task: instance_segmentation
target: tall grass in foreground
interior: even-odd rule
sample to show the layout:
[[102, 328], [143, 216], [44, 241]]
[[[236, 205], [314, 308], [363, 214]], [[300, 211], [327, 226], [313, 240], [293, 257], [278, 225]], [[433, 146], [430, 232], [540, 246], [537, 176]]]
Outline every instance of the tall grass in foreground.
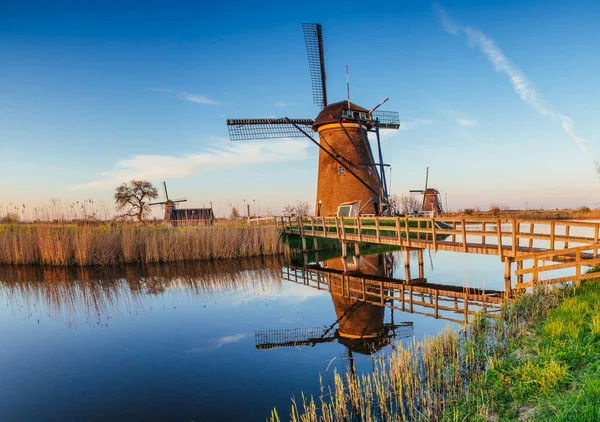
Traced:
[[[302, 396], [302, 402], [294, 401], [289, 419], [294, 422], [331, 421], [421, 421], [444, 420], [496, 420], [492, 404], [488, 403], [486, 391], [468, 388], [472, 382], [481, 380], [489, 369], [492, 356], [501, 356], [513, 347], [518, 340], [527, 338], [530, 324], [540, 320], [550, 308], [557, 306], [565, 295], [570, 294], [571, 289], [565, 288], [545, 292], [537, 290], [533, 296], [523, 297], [515, 304], [504, 306], [502, 318], [490, 320], [478, 315], [473, 322], [457, 332], [448, 330], [435, 337], [413, 342], [405, 348], [400, 343], [397, 350], [376, 359], [376, 365], [373, 373], [354, 376], [350, 373], [342, 374], [334, 373], [334, 385], [326, 390], [321, 386], [322, 393], [319, 398]], [[479, 406], [476, 415], [463, 412], [456, 404], [469, 402], [473, 397]], [[280, 416], [276, 409], [272, 411], [270, 422], [281, 421]], [[550, 371], [547, 377], [552, 378]]]
[[27, 265], [53, 265], [57, 266], [80, 265], [114, 265], [119, 264], [172, 262], [289, 254], [289, 247], [282, 241], [279, 230], [275, 227], [263, 226], [256, 227], [227, 225], [218, 225], [210, 227], [180, 227], [121, 225], [57, 225], [12, 224], [0, 226], [0, 264]]

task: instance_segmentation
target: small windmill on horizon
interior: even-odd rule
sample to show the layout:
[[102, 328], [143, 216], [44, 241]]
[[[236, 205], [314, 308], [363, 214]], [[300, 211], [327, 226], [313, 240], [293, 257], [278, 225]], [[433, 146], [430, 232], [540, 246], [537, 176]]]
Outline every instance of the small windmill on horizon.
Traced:
[[435, 217], [444, 214], [444, 210], [443, 209], [439, 191], [436, 189], [428, 187], [428, 181], [429, 167], [427, 167], [426, 172], [425, 190], [410, 190], [411, 193], [419, 193], [423, 194], [423, 201], [421, 211], [425, 213], [432, 213]]
[[[349, 87], [347, 100], [330, 104], [328, 103], [322, 29], [321, 24], [305, 23], [303, 28], [312, 84], [312, 91], [314, 102], [323, 108], [316, 119], [270, 118], [246, 119], [228, 119], [227, 124], [231, 141], [285, 138], [307, 138], [320, 148], [319, 159], [317, 193], [315, 210], [318, 216], [335, 215], [381, 215], [389, 212], [388, 188], [385, 171], [388, 164], [384, 164], [380, 141], [380, 129], [400, 129], [398, 112], [376, 110], [389, 99], [387, 98], [371, 109], [366, 109], [350, 102]], [[378, 151], [377, 163], [370, 145], [367, 133], [375, 133]], [[319, 140], [314, 139], [310, 131], [319, 133]]]
[[164, 214], [164, 221], [169, 223], [174, 226], [185, 225], [212, 225], [214, 221], [214, 215], [211, 202], [211, 208], [199, 208], [177, 209], [177, 203], [187, 202], [187, 198], [175, 199], [169, 199], [166, 181], [163, 181], [165, 200], [160, 202], [153, 202], [148, 205], [163, 205], [165, 211]]

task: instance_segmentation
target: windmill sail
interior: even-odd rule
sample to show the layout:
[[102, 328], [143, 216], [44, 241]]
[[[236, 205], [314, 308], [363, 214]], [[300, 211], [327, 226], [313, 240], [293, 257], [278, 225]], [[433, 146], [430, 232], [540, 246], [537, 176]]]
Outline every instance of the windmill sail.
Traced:
[[312, 83], [313, 98], [315, 103], [319, 105], [323, 108], [328, 104], [327, 99], [326, 78], [324, 52], [322, 33], [322, 28], [320, 24], [312, 23], [304, 23], [303, 28], [305, 41], [307, 52]]
[[231, 141], [285, 138], [301, 138], [306, 136], [302, 132], [297, 129], [295, 125], [307, 130], [311, 128], [314, 122], [312, 119], [295, 119], [277, 118], [273, 119], [267, 118], [260, 118], [256, 119], [228, 119], [227, 124]]

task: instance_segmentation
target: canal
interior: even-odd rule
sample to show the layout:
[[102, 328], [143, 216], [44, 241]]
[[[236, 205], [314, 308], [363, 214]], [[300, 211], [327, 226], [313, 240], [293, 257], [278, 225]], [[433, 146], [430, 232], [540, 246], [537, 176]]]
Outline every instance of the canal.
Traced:
[[[293, 396], [320, 394], [319, 373], [326, 390], [334, 369], [367, 372], [373, 369], [373, 359], [399, 345], [460, 327], [462, 312], [443, 311], [437, 318], [420, 314], [421, 307], [414, 305], [412, 313], [366, 303], [357, 307], [352, 300], [289, 279], [290, 271], [307, 272], [279, 259], [252, 259], [207, 263], [102, 269], [80, 269], [4, 267], [0, 269], [0, 421], [142, 420], [147, 421], [264, 421], [275, 405], [286, 420]], [[503, 266], [498, 257], [424, 251], [424, 272], [429, 284], [501, 290], [503, 285]], [[405, 278], [404, 252], [364, 256], [356, 269], [367, 276]], [[342, 259], [335, 257], [318, 261], [332, 280]], [[418, 272], [417, 254], [410, 254], [411, 275]]]

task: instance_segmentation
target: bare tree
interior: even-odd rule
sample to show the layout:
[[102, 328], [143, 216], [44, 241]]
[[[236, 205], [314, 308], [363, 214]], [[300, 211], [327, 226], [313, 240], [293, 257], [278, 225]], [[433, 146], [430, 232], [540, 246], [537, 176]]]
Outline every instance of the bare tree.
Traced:
[[236, 207], [232, 207], [231, 213], [230, 215], [230, 219], [238, 219], [240, 216], [238, 209]]
[[288, 214], [298, 216], [306, 216], [311, 214], [312, 208], [311, 204], [307, 201], [297, 201], [296, 205], [286, 204], [282, 211], [284, 214]]
[[306, 216], [311, 214], [312, 208], [311, 204], [307, 201], [298, 201], [295, 206], [295, 211], [296, 215], [301, 216]]
[[158, 191], [149, 181], [137, 180], [133, 180], [128, 183], [123, 183], [115, 189], [114, 197], [117, 209], [125, 217], [135, 217], [138, 221], [144, 223], [143, 219], [150, 213], [149, 200], [158, 198]]
[[398, 200], [397, 205], [398, 209], [400, 209], [403, 214], [411, 214], [420, 212], [422, 208], [422, 202], [414, 196], [411, 195], [409, 196], [402, 195]]

